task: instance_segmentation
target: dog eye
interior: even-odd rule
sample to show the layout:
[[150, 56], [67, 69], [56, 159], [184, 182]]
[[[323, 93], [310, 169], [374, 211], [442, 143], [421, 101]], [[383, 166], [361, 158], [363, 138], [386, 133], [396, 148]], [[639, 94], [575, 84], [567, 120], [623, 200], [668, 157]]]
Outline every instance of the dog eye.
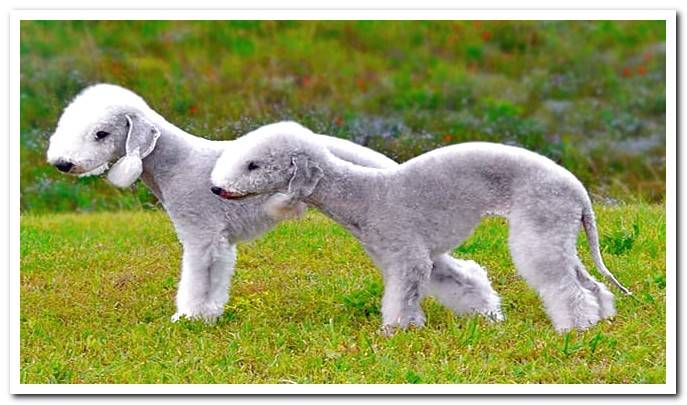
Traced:
[[251, 161], [248, 165], [248, 171], [252, 171], [259, 168], [259, 167], [255, 162]]
[[96, 134], [96, 138], [98, 139], [102, 139], [110, 135], [110, 133], [105, 131], [98, 131]]

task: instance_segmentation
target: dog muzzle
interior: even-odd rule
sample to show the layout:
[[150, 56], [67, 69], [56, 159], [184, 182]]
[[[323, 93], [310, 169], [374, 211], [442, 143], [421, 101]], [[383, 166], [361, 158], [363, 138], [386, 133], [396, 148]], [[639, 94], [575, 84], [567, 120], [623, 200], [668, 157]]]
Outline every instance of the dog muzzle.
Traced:
[[110, 166], [109, 162], [108, 162], [101, 165], [90, 171], [79, 174], [78, 177], [82, 177], [97, 176], [102, 174], [106, 172]]

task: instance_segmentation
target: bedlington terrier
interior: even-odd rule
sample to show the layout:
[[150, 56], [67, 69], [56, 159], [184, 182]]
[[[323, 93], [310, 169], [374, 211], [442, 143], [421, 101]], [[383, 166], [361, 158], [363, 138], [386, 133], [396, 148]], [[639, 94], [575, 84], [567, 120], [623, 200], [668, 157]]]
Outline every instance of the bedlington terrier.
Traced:
[[425, 320], [419, 303], [437, 259], [462, 242], [485, 215], [499, 215], [507, 218], [510, 226], [509, 245], [513, 260], [521, 276], [538, 292], [558, 333], [575, 328], [582, 330], [615, 313], [612, 293], [586, 271], [577, 254], [576, 241], [580, 225], [585, 229], [594, 261], [600, 272], [625, 293], [629, 293], [604, 266], [600, 254], [596, 227], [590, 199], [581, 183], [569, 172], [541, 155], [516, 147], [480, 142], [452, 145], [424, 154], [401, 165], [389, 168], [365, 168], [343, 161], [311, 139], [311, 132], [303, 127], [289, 126], [247, 135], [238, 139], [232, 150], [219, 158], [211, 177], [214, 191], [231, 200], [239, 200], [245, 197], [280, 192], [294, 201], [303, 201], [317, 207], [356, 236], [383, 273], [385, 286], [382, 302], [383, 329], [405, 328], [410, 325], [422, 326]]
[[[238, 201], [222, 200], [210, 192], [210, 173], [221, 152], [233, 150], [234, 141], [211, 141], [191, 135], [176, 127], [150, 108], [142, 98], [130, 91], [114, 85], [99, 84], [87, 88], [78, 95], [64, 111], [50, 140], [47, 159], [61, 171], [78, 175], [107, 174], [108, 180], [121, 187], [127, 187], [140, 177], [162, 204], [173, 222], [183, 248], [182, 270], [176, 298], [177, 309], [172, 321], [182, 317], [212, 321], [222, 314], [228, 295], [236, 258], [235, 243], [254, 238], [275, 225], [280, 220], [303, 210], [304, 204], [279, 205], [278, 196], [267, 205], [268, 196]], [[498, 313], [499, 298], [491, 287], [484, 270], [472, 261], [455, 260], [446, 255], [436, 271], [437, 280], [445, 278], [451, 282], [437, 285], [439, 298], [454, 303], [457, 312]], [[322, 135], [314, 135], [311, 139], [323, 145], [339, 158], [357, 164], [373, 167], [390, 167], [398, 165], [383, 155], [348, 141]], [[268, 125], [256, 131], [272, 131], [273, 125]]]

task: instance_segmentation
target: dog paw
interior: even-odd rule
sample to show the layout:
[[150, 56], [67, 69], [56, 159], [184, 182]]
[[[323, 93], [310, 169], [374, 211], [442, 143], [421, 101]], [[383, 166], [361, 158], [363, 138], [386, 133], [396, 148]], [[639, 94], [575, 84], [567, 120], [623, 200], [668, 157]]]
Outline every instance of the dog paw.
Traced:
[[210, 303], [205, 303], [203, 304], [177, 311], [170, 319], [173, 323], [178, 321], [183, 318], [194, 321], [199, 320], [209, 324], [214, 324], [222, 314], [224, 309], [222, 305], [217, 305]]
[[424, 327], [426, 319], [423, 314], [416, 314], [411, 316], [405, 317], [400, 317], [393, 322], [383, 324], [380, 330], [380, 334], [384, 336], [391, 336], [399, 330], [404, 330], [410, 328], [420, 328]]
[[202, 321], [208, 324], [215, 324], [221, 314], [218, 315], [216, 314], [188, 313], [181, 313], [177, 312], [169, 319], [173, 323], [179, 322], [178, 321], [183, 318], [187, 320], [194, 321]]

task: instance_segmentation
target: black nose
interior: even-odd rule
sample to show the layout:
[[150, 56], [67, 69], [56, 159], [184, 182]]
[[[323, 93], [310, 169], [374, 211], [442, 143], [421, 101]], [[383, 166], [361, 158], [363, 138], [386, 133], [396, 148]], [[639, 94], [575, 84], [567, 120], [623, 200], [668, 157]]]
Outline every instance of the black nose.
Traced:
[[211, 191], [216, 195], [221, 195], [223, 191], [223, 189], [219, 187], [213, 186], [212, 188], [211, 186]]
[[73, 163], [61, 161], [57, 163], [56, 162], [55, 166], [57, 169], [63, 172], [69, 172], [73, 167], [74, 166]]

